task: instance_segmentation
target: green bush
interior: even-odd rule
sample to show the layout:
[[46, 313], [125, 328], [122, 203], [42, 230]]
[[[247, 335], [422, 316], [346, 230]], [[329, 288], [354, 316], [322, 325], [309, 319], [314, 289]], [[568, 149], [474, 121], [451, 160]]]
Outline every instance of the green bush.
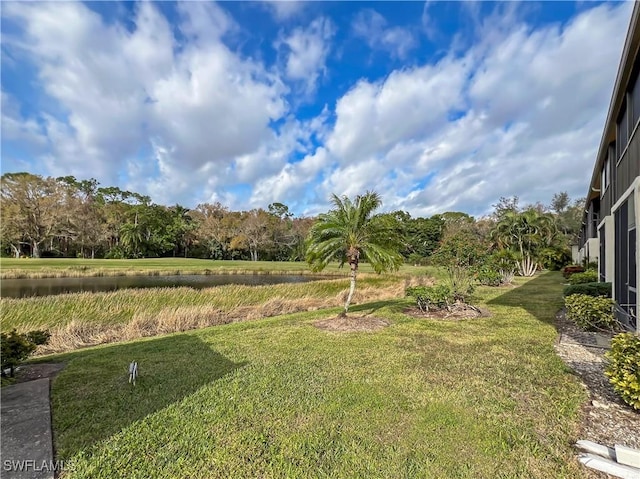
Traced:
[[568, 279], [569, 283], [572, 285], [596, 282], [598, 281], [598, 273], [595, 271], [587, 271], [583, 272], [578, 272], [571, 275]]
[[617, 335], [612, 339], [611, 348], [605, 355], [608, 361], [605, 373], [614, 389], [626, 403], [636, 410], [640, 410], [640, 338], [632, 333], [622, 333]]
[[415, 298], [416, 304], [421, 311], [427, 312], [431, 309], [442, 309], [449, 306], [454, 300], [454, 296], [450, 288], [444, 285], [438, 285], [431, 287], [422, 286], [412, 287], [408, 287], [405, 292], [407, 296]]
[[539, 256], [539, 260], [544, 268], [553, 271], [561, 270], [562, 267], [571, 261], [571, 253], [567, 248], [560, 246], [551, 246], [541, 250]]
[[14, 377], [15, 368], [22, 362], [27, 359], [29, 355], [33, 353], [38, 345], [47, 343], [51, 334], [45, 331], [32, 331], [25, 334], [18, 334], [15, 329], [8, 333], [0, 333], [1, 359], [2, 376], [6, 376], [5, 371], [7, 369], [11, 370], [9, 376]]
[[499, 272], [492, 269], [488, 267], [481, 267], [476, 273], [475, 278], [478, 283], [482, 285], [489, 286], [499, 286], [502, 282], [502, 276]]
[[568, 296], [576, 294], [580, 294], [592, 296], [598, 296], [611, 297], [612, 293], [612, 284], [608, 282], [592, 282], [580, 284], [565, 286], [563, 293], [564, 296]]
[[567, 318], [573, 321], [582, 329], [587, 331], [592, 330], [605, 329], [609, 330], [613, 329], [615, 322], [613, 314], [613, 309], [614, 303], [612, 299], [598, 296], [597, 297], [581, 294], [575, 294], [565, 297], [565, 304], [567, 312]]

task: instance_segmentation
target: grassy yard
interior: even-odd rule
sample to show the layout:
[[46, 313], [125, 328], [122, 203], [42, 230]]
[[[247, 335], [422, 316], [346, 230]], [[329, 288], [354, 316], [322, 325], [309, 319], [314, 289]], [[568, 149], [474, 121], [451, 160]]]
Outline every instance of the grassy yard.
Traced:
[[[67, 461], [65, 477], [190, 478], [260, 477], [341, 478], [537, 478], [582, 477], [571, 451], [580, 404], [586, 396], [554, 351], [553, 316], [561, 305], [560, 274], [548, 273], [508, 289], [481, 289], [477, 299], [492, 309], [493, 317], [457, 322], [419, 320], [404, 315], [405, 299], [393, 299], [355, 306], [355, 314], [367, 313], [390, 320], [392, 326], [375, 333], [330, 333], [313, 327], [313, 321], [334, 315], [338, 309], [313, 311], [250, 322], [236, 323], [190, 332], [80, 350], [53, 358], [68, 363], [52, 385], [54, 439], [58, 458]], [[140, 363], [140, 379], [135, 388], [127, 383], [127, 366], [132, 359]]]
[[[124, 260], [106, 259], [82, 259], [64, 258], [58, 259], [0, 258], [0, 279], [21, 278], [68, 277], [134, 275], [210, 274], [246, 273], [265, 274], [294, 273], [305, 274], [311, 273], [306, 262], [234, 261], [212, 260], [185, 258], [127, 259]], [[423, 274], [425, 270], [437, 274], [436, 268], [417, 267], [406, 265], [401, 268], [401, 274]], [[348, 276], [348, 268], [342, 268], [336, 263], [328, 266], [322, 274]], [[367, 263], [361, 263], [360, 269], [363, 273], [374, 272]]]

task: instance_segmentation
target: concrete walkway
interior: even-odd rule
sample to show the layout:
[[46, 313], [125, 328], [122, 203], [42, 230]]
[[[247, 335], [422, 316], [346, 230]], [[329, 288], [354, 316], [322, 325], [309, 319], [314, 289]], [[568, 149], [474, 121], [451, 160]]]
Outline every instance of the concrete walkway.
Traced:
[[0, 405], [1, 452], [0, 478], [5, 479], [54, 479], [56, 465], [53, 460], [53, 450], [51, 430], [51, 416], [49, 394], [49, 378], [44, 378], [3, 387], [0, 391]]

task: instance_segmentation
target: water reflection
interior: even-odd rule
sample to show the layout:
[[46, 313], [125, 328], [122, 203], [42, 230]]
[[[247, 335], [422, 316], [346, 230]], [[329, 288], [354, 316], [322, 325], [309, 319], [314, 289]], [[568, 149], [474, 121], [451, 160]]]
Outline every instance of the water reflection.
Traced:
[[5, 297], [20, 298], [27, 297], [53, 295], [80, 292], [97, 292], [131, 288], [146, 288], [177, 287], [184, 286], [198, 289], [229, 284], [254, 285], [262, 285], [288, 283], [300, 283], [322, 279], [321, 277], [294, 275], [181, 275], [177, 276], [126, 276], [70, 278], [18, 279], [5, 279], [0, 282], [0, 296]]

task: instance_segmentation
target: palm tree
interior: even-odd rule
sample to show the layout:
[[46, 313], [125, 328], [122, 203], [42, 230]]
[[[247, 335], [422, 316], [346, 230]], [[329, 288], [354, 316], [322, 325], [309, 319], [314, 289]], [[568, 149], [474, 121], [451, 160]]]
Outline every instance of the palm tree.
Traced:
[[499, 249], [513, 249], [518, 256], [518, 268], [521, 276], [533, 276], [539, 265], [539, 252], [545, 247], [551, 246], [557, 233], [557, 229], [553, 217], [546, 213], [540, 213], [535, 210], [531, 209], [521, 212], [510, 211], [506, 213], [496, 226], [492, 233]]
[[402, 263], [403, 259], [399, 252], [402, 240], [395, 234], [396, 220], [391, 214], [373, 214], [375, 210], [381, 206], [381, 198], [376, 192], [367, 192], [366, 194], [357, 196], [354, 202], [345, 196], [341, 198], [334, 194], [332, 196], [333, 209], [326, 213], [320, 215], [308, 234], [306, 259], [313, 271], [322, 271], [330, 261], [339, 261], [341, 266], [348, 261], [351, 271], [351, 280], [349, 292], [342, 315], [346, 315], [355, 290], [357, 270], [360, 260], [367, 260], [377, 273], [396, 270]]
[[134, 258], [137, 258], [139, 253], [139, 247], [143, 240], [142, 229], [138, 221], [138, 215], [136, 212], [134, 223], [126, 223], [121, 226], [120, 231], [120, 239], [123, 246], [131, 253]]

